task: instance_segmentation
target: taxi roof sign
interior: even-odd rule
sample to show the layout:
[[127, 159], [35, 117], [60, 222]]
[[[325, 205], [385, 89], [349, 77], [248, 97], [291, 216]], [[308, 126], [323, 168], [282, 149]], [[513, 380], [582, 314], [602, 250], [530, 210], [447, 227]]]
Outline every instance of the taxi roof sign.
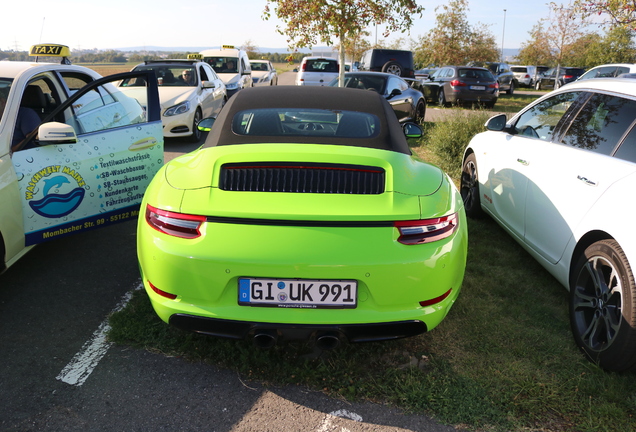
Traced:
[[[56, 44], [37, 44], [30, 47], [29, 55], [39, 57], [39, 56], [54, 57], [62, 57], [61, 64], [71, 64], [67, 57], [70, 57], [70, 50], [68, 46]], [[37, 57], [36, 60], [37, 63]]]
[[198, 60], [203, 59], [203, 55], [199, 54], [188, 54], [187, 56], [187, 60], [188, 59]]
[[233, 49], [236, 47], [233, 45], [222, 45], [222, 49]]

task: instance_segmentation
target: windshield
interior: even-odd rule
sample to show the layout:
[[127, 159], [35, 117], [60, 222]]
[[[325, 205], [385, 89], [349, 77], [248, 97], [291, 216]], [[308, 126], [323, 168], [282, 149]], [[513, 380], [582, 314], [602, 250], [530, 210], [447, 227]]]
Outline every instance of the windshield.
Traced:
[[250, 62], [251, 64], [251, 70], [254, 71], [268, 71], [268, 64], [264, 62]]
[[4, 112], [9, 93], [10, 89], [13, 79], [5, 78], [0, 78], [0, 120], [1, 120]]
[[238, 73], [238, 57], [205, 57], [204, 60], [206, 62], [213, 68], [216, 73]]
[[[197, 86], [197, 75], [194, 67], [185, 65], [163, 65], [151, 65], [138, 67], [133, 70], [136, 71], [145, 71], [150, 70], [156, 73], [159, 86]], [[137, 78], [127, 79], [122, 82], [121, 86], [127, 87], [132, 86], [145, 86], [146, 84], [144, 79], [140, 77]]]

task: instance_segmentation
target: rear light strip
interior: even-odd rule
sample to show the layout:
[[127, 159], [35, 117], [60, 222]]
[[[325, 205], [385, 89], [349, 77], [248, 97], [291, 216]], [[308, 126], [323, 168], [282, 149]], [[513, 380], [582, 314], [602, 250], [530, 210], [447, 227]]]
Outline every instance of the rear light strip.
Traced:
[[146, 220], [149, 225], [158, 231], [173, 236], [189, 239], [199, 238], [201, 234], [199, 230], [202, 224], [206, 220], [206, 216], [192, 215], [179, 213], [158, 209], [152, 206], [148, 205], [146, 209]]
[[397, 241], [406, 245], [410, 245], [434, 242], [441, 240], [450, 236], [457, 230], [459, 221], [456, 213], [448, 216], [438, 218], [413, 221], [399, 221], [394, 224], [398, 229], [401, 234]]
[[295, 220], [274, 220], [252, 219], [191, 215], [163, 210], [147, 205], [146, 212], [146, 220], [149, 225], [159, 232], [173, 236], [188, 239], [194, 239], [201, 236], [200, 228], [204, 222], [277, 226], [339, 227], [385, 227], [392, 226], [398, 229], [400, 235], [397, 242], [407, 245], [414, 245], [438, 241], [449, 237], [457, 230], [459, 221], [456, 213], [443, 217], [429, 219], [391, 222], [387, 221], [317, 221]]

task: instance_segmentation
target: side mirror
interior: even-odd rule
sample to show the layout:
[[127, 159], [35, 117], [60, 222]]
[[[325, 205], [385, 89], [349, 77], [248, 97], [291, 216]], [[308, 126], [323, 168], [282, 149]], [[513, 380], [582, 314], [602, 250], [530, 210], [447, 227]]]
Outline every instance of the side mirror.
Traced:
[[408, 139], [413, 138], [421, 138], [423, 134], [423, 131], [421, 127], [415, 123], [409, 122], [407, 122], [403, 124], [402, 128], [405, 135]]
[[393, 89], [389, 95], [388, 94], [388, 98], [393, 98], [391, 97], [397, 96], [402, 94], [401, 90], [397, 89]]
[[500, 114], [490, 118], [485, 124], [486, 128], [491, 131], [502, 131], [506, 128], [507, 118], [506, 114]]
[[207, 118], [205, 118], [200, 121], [197, 125], [198, 130], [202, 131], [203, 132], [209, 132], [211, 129], [216, 119], [211, 117]]
[[202, 81], [202, 88], [215, 88], [215, 85], [213, 81]]
[[41, 125], [38, 130], [39, 146], [61, 144], [72, 144], [77, 143], [77, 138], [76, 133], [73, 127], [64, 123], [54, 122], [50, 122]]

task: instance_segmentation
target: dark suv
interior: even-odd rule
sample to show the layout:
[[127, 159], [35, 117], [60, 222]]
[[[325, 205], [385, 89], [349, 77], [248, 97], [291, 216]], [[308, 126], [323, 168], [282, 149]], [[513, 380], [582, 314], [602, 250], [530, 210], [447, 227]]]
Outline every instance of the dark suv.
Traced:
[[552, 68], [545, 72], [537, 81], [535, 85], [536, 90], [554, 89], [575, 81], [582, 75], [585, 73], [585, 69], [576, 67], [559, 67], [559, 77], [556, 81], [556, 72], [557, 68]]
[[507, 63], [497, 62], [471, 62], [468, 66], [477, 66], [489, 69], [496, 79], [499, 84], [499, 88], [500, 92], [505, 92], [510, 95], [513, 94], [515, 89], [519, 86], [518, 81], [510, 67]]
[[403, 50], [381, 49], [371, 49], [364, 52], [358, 67], [360, 71], [372, 71], [389, 73], [403, 77], [411, 78], [415, 77], [414, 71], [413, 54], [411, 51]]

